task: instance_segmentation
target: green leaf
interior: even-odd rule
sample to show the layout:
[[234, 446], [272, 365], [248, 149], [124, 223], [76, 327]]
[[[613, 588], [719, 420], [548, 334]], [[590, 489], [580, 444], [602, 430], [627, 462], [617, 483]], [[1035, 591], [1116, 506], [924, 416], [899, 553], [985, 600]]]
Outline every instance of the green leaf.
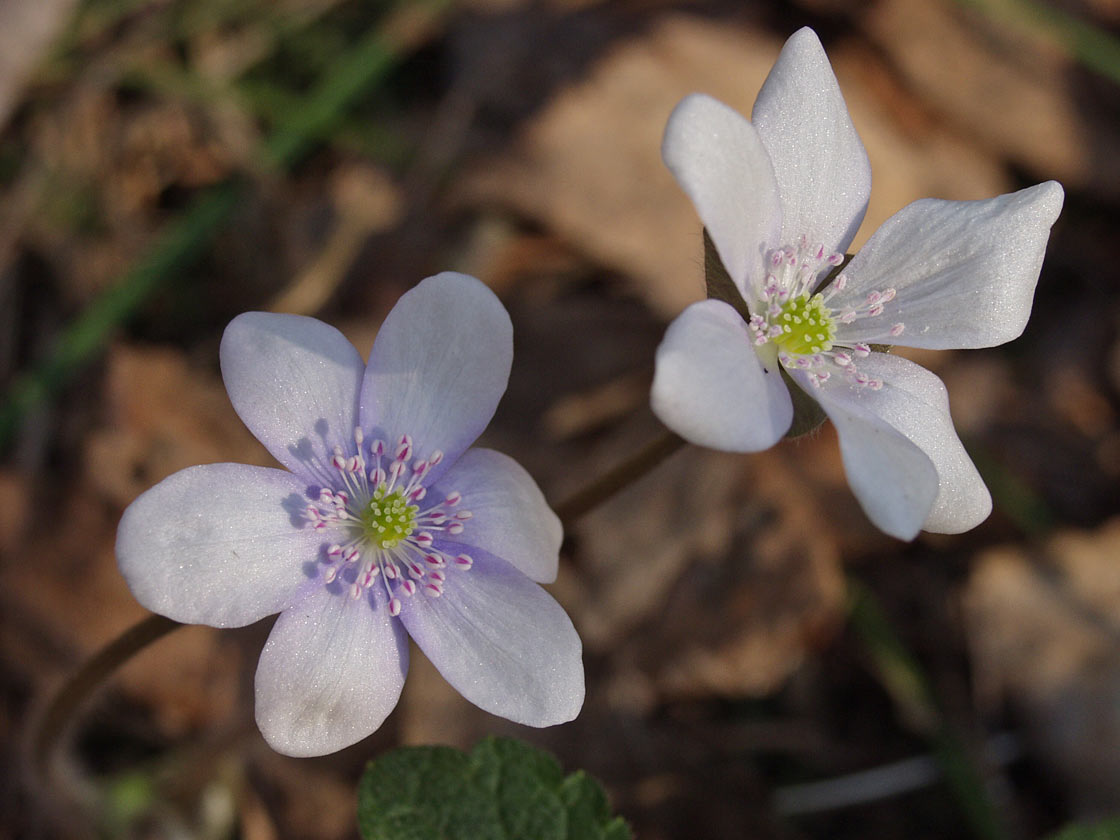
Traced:
[[1050, 836], [1049, 840], [1120, 840], [1120, 818], [1112, 818], [1099, 823], [1070, 825], [1066, 827], [1058, 833]]
[[489, 738], [478, 744], [470, 754], [446, 747], [402, 747], [369, 762], [358, 787], [358, 825], [364, 840], [628, 840], [633, 836], [624, 820], [611, 816], [606, 796], [599, 783], [581, 771], [565, 777], [559, 764], [551, 755], [514, 739]]

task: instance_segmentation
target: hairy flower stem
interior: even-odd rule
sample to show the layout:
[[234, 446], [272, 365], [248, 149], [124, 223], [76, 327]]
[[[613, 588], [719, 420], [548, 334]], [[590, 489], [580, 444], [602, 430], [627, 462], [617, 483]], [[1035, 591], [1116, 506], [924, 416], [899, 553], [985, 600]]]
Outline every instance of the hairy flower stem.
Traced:
[[[53, 754], [77, 711], [102, 683], [133, 656], [171, 632], [185, 625], [159, 615], [151, 615], [126, 630], [95, 654], [65, 683], [46, 709], [33, 739], [33, 759], [36, 772], [44, 776], [49, 769]], [[555, 510], [566, 528], [620, 491], [643, 477], [687, 442], [671, 431], [648, 443], [629, 458], [567, 497], [555, 506]]]
[[42, 717], [33, 742], [33, 759], [36, 771], [44, 776], [48, 770], [53, 752], [78, 708], [113, 672], [137, 653], [177, 628], [185, 625], [159, 615], [151, 615], [129, 628], [94, 655], [66, 682], [54, 697]]
[[660, 463], [687, 443], [683, 438], [672, 432], [667, 432], [660, 437], [650, 442], [628, 459], [575, 492], [555, 506], [555, 511], [566, 529], [582, 516], [606, 501], [615, 494], [643, 477]]

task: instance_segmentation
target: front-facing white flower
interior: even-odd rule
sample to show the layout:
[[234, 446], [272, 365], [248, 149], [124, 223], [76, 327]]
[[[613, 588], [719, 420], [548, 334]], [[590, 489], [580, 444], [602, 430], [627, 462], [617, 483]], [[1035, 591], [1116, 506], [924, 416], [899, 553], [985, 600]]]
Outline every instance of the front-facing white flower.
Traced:
[[750, 122], [709, 96], [691, 95], [680, 103], [669, 118], [662, 149], [665, 162], [693, 202], [749, 314], [747, 321], [728, 303], [711, 299], [688, 307], [671, 325], [657, 353], [651, 405], [664, 423], [693, 443], [729, 451], [759, 451], [776, 443], [790, 428], [794, 409], [782, 372], [817, 402], [836, 426], [848, 479], [865, 512], [880, 529], [899, 538], [912, 539], [921, 529], [954, 534], [978, 525], [991, 511], [991, 497], [953, 430], [945, 387], [935, 375], [907, 360], [873, 350], [879, 344], [941, 349], [991, 347], [1018, 337], [1026, 325], [1050, 229], [1063, 204], [1063, 188], [1053, 181], [985, 201], [918, 200], [890, 218], [840, 272], [845, 252], [863, 219], [870, 191], [870, 167], [821, 44], [807, 27], [789, 38], [756, 99]]
[[137, 599], [149, 609], [179, 621], [232, 628], [279, 612], [256, 672], [256, 717], [263, 735], [276, 750], [293, 755], [320, 755], [346, 747], [377, 729], [399, 699], [407, 666], [409, 634], [457, 691], [481, 708], [520, 723], [542, 727], [571, 720], [583, 705], [584, 685], [580, 641], [565, 611], [537, 584], [556, 578], [562, 526], [531, 477], [513, 460], [492, 450], [469, 447], [489, 423], [508, 381], [512, 358], [512, 329], [508, 315], [492, 292], [474, 278], [446, 272], [426, 280], [400, 298], [376, 337], [368, 365], [338, 330], [312, 318], [251, 312], [233, 319], [222, 338], [220, 366], [237, 414], [286, 470], [223, 463], [193, 467], [174, 474], [135, 500], [122, 517], [117, 542], [118, 565]]

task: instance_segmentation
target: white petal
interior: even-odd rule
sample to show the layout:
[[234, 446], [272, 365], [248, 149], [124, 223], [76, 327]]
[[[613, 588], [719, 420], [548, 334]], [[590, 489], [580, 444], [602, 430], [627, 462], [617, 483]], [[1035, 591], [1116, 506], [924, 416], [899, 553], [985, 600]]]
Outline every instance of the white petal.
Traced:
[[771, 159], [778, 186], [783, 224], [781, 238], [782, 245], [795, 245], [804, 234], [812, 245], [822, 244], [830, 251], [843, 253], [852, 240], [864, 216], [871, 188], [871, 171], [867, 154], [852, 122], [838, 84], [819, 39], [811, 29], [803, 28], [789, 38], [759, 93], [750, 117]]
[[432, 598], [419, 593], [403, 600], [401, 617], [410, 634], [447, 681], [472, 703], [491, 713], [528, 726], [548, 726], [572, 720], [579, 712], [585, 695], [580, 640], [565, 611], [545, 591], [507, 563], [479, 552], [470, 571], [448, 570], [443, 596]]
[[768, 449], [786, 433], [792, 420], [792, 402], [776, 363], [767, 371], [757, 355], [746, 325], [732, 307], [715, 299], [692, 304], [671, 323], [657, 351], [651, 398], [652, 409], [665, 425], [692, 443], [725, 451], [747, 452]]
[[178, 621], [222, 627], [244, 626], [286, 608], [301, 588], [311, 584], [324, 536], [304, 524], [301, 514], [307, 503], [303, 482], [286, 471], [236, 464], [215, 464], [192, 467], [173, 474], [137, 498], [124, 512], [118, 530], [116, 551], [119, 567], [137, 600], [148, 609]]
[[777, 184], [770, 159], [756, 130], [746, 119], [729, 107], [706, 95], [692, 94], [680, 102], [669, 117], [662, 145], [662, 155], [666, 164], [691, 199], [729, 274], [751, 305], [755, 302], [747, 281], [760, 278], [762, 260], [767, 249], [777, 246], [781, 223]]
[[362, 387], [361, 412], [363, 426], [392, 445], [404, 434], [412, 436], [415, 453], [425, 458], [438, 448], [446, 455], [442, 465], [429, 474], [432, 482], [485, 430], [505, 390], [512, 362], [512, 327], [509, 316], [497, 297], [481, 282], [467, 275], [445, 272], [423, 281], [399, 299], [377, 334]]
[[463, 499], [456, 510], [469, 510], [472, 516], [464, 522], [464, 531], [459, 535], [441, 534], [441, 541], [480, 548], [505, 560], [532, 580], [542, 583], [553, 582], [557, 574], [559, 550], [563, 536], [560, 520], [548, 505], [540, 489], [530, 475], [512, 458], [490, 449], [472, 448], [463, 455], [443, 478], [441, 490], [458, 491]]
[[220, 348], [221, 367], [226, 387], [235, 410], [251, 431], [282, 464], [312, 482], [328, 482], [330, 477], [323, 472], [335, 445], [352, 450], [359, 389], [365, 366], [356, 350], [337, 329], [315, 319], [293, 315], [251, 312], [237, 316], [226, 329]]
[[855, 387], [836, 375], [815, 394], [838, 429], [846, 468], [853, 489], [870, 517], [884, 532], [909, 540], [921, 529], [944, 533], [960, 533], [978, 525], [991, 513], [991, 496], [954, 431], [945, 386], [933, 373], [903, 358], [879, 353], [858, 361], [860, 372], [885, 382], [881, 390]]
[[389, 616], [384, 592], [377, 586], [357, 600], [318, 584], [308, 596], [281, 614], [273, 628], [260, 657], [255, 679], [256, 719], [263, 736], [276, 751], [293, 756], [321, 756], [345, 748], [374, 732], [397, 704], [407, 670], [408, 656], [407, 638], [400, 624]]
[[[1061, 209], [1064, 194], [1060, 185], [1052, 181], [1016, 192], [981, 201], [949, 201], [925, 199], [914, 202], [886, 221], [844, 270], [850, 281], [846, 290], [833, 300], [835, 306], [862, 304], [868, 291], [895, 288], [898, 294], [878, 317], [861, 319], [842, 327], [838, 337], [845, 342], [885, 343], [935, 349], [988, 347], [1007, 342], [1021, 334], [1028, 320], [1050, 229]], [[893, 337], [889, 331], [896, 322], [906, 325], [900, 337]]]

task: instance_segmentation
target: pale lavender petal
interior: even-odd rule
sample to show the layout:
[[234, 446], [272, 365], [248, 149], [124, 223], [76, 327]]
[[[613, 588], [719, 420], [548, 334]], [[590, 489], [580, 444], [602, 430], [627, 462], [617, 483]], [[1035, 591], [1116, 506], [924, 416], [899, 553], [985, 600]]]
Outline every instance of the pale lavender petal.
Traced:
[[228, 326], [221, 342], [220, 357], [223, 377], [234, 408], [250, 430], [281, 463], [310, 482], [330, 483], [331, 477], [324, 470], [335, 445], [352, 450], [360, 384], [365, 367], [358, 352], [338, 330], [316, 319], [292, 315], [251, 312], [237, 316]]
[[[1028, 320], [1050, 229], [1061, 209], [1064, 195], [1061, 185], [1051, 181], [1013, 193], [978, 201], [918, 200], [894, 215], [876, 232], [843, 272], [848, 278], [847, 288], [832, 300], [835, 308], [864, 306], [868, 293], [893, 288], [897, 293], [878, 317], [859, 319], [838, 329], [838, 341], [892, 344], [933, 349], [986, 347], [1002, 344], [1020, 335]], [[891, 332], [894, 324], [904, 324], [900, 336]]]
[[512, 362], [512, 327], [509, 316], [493, 292], [475, 278], [446, 271], [425, 280], [401, 297], [389, 314], [376, 337], [362, 387], [361, 412], [363, 427], [394, 445], [403, 434], [411, 435], [415, 453], [425, 459], [436, 450], [444, 452], [444, 462], [429, 473], [431, 483], [485, 430], [505, 390]]
[[792, 420], [792, 401], [775, 362], [768, 370], [759, 359], [746, 325], [732, 307], [714, 299], [690, 305], [670, 326], [656, 353], [651, 402], [654, 413], [671, 429], [693, 443], [720, 450], [741, 452], [758, 451], [771, 447], [786, 433]]
[[548, 505], [540, 489], [530, 475], [512, 458], [490, 449], [472, 448], [467, 451], [445, 475], [439, 489], [442, 493], [459, 492], [463, 499], [452, 516], [469, 512], [470, 518], [462, 521], [463, 531], [457, 535], [445, 532], [440, 536], [454, 550], [454, 546], [475, 546], [504, 559], [532, 580], [543, 583], [553, 582], [557, 574], [559, 550], [563, 536], [560, 520]]
[[287, 471], [236, 464], [214, 464], [193, 467], [177, 472], [138, 497], [124, 512], [118, 529], [116, 551], [119, 567], [135, 597], [144, 607], [178, 621], [222, 627], [244, 626], [286, 608], [310, 581], [325, 537], [304, 524], [301, 513], [307, 503], [303, 483]]
[[401, 618], [416, 643], [451, 685], [472, 703], [493, 714], [530, 726], [547, 726], [570, 721], [579, 713], [584, 697], [584, 679], [580, 640], [565, 611], [539, 586], [504, 561], [478, 551], [470, 571], [448, 569], [442, 597], [422, 595], [423, 587], [413, 597], [403, 599]]
[[[960, 533], [978, 525], [991, 513], [991, 496], [962, 445], [952, 424], [947, 393], [938, 376], [904, 358], [878, 353], [858, 361], [860, 373], [883, 382], [881, 390], [853, 386], [841, 377], [833, 377], [815, 394], [839, 431], [846, 468], [855, 491], [873, 521], [889, 534], [905, 539], [912, 538], [919, 529], [944, 533]], [[876, 466], [877, 450], [897, 452], [886, 466]], [[901, 512], [876, 518], [872, 511], [884, 506]], [[898, 443], [894, 435], [899, 435], [911, 445], [910, 449]], [[853, 479], [854, 471], [863, 475]]]
[[730, 276], [751, 306], [757, 301], [749, 282], [760, 278], [766, 250], [777, 246], [782, 223], [777, 184], [771, 161], [755, 128], [733, 109], [706, 95], [692, 94], [680, 102], [669, 117], [662, 144], [662, 158], [696, 208]]
[[756, 99], [751, 119], [769, 155], [778, 187], [782, 218], [781, 245], [796, 245], [803, 234], [811, 245], [823, 244], [828, 251], [843, 253], [852, 240], [864, 216], [871, 190], [871, 172], [867, 154], [852, 122], [838, 84], [819, 39], [811, 29], [803, 28], [789, 38]]
[[[938, 476], [935, 466], [922, 449], [901, 432], [883, 413], [897, 413], [897, 394], [887, 387], [880, 391], [854, 386], [835, 376], [817, 390], [808, 384], [805, 389], [817, 399], [837, 429], [843, 461], [850, 487], [870, 521], [884, 532], [899, 539], [910, 540], [915, 537], [928, 517], [938, 493]], [[796, 381], [806, 382], [803, 372], [791, 372]]]
[[407, 637], [398, 622], [389, 616], [384, 592], [376, 586], [355, 600], [337, 584], [337, 593], [319, 584], [303, 599], [282, 613], [274, 626], [261, 655], [255, 679], [256, 721], [267, 742], [277, 751], [291, 756], [316, 756], [338, 751], [368, 736], [379, 727], [398, 702], [408, 664]]

